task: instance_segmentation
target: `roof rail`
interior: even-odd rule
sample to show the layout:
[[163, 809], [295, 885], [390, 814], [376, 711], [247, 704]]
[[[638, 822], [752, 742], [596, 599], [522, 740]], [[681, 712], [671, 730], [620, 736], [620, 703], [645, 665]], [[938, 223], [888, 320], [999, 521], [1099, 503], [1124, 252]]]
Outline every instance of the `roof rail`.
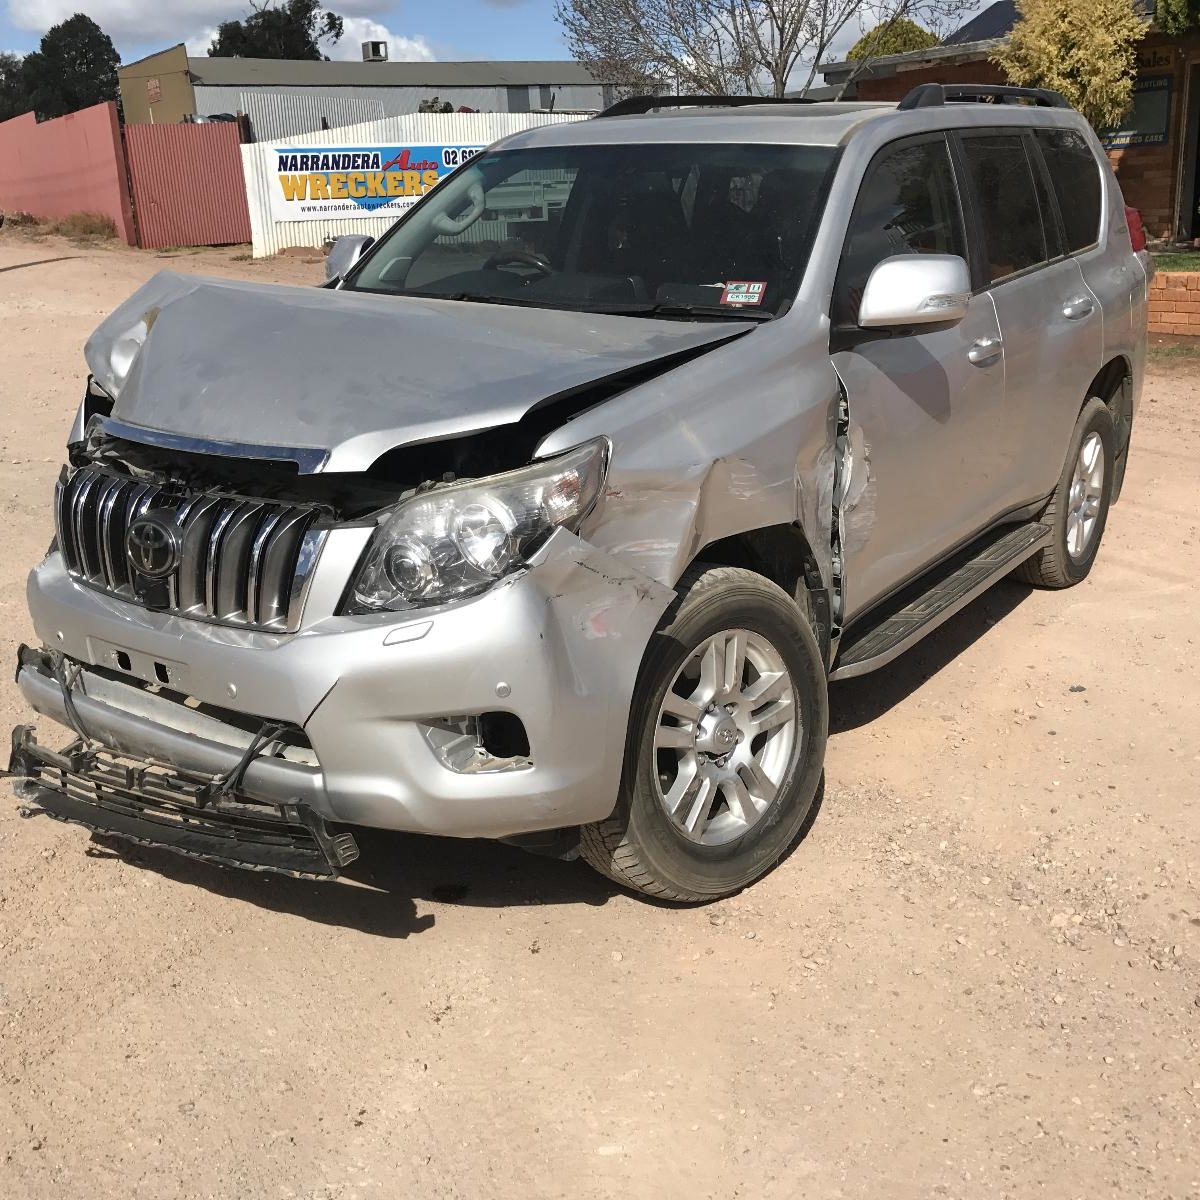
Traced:
[[600, 118], [643, 114], [658, 109], [693, 107], [737, 107], [768, 104], [811, 104], [817, 101], [800, 97], [783, 98], [745, 95], [638, 95], [619, 100], [596, 115]]
[[909, 110], [943, 105], [950, 102], [964, 102], [1010, 104], [1026, 104], [1039, 107], [1070, 108], [1070, 104], [1062, 95], [1049, 89], [983, 84], [947, 84], [927, 83], [916, 86], [904, 96], [897, 106], [898, 110]]

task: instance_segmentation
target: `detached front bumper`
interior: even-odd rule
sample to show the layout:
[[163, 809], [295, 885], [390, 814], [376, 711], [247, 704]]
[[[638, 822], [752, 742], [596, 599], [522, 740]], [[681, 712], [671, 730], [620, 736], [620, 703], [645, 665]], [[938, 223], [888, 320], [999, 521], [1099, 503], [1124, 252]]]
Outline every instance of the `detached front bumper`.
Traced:
[[[209, 777], [236, 769], [260, 722], [280, 723], [303, 733], [300, 745], [281, 757], [255, 757], [243, 769], [239, 786], [248, 798], [272, 804], [296, 804], [331, 822], [463, 837], [501, 837], [586, 823], [608, 816], [616, 800], [633, 687], [647, 641], [674, 593], [565, 531], [558, 530], [525, 570], [471, 601], [443, 608], [368, 618], [327, 617], [291, 636], [220, 627], [142, 609], [76, 584], [54, 554], [31, 574], [28, 598], [38, 632], [48, 647], [85, 667], [72, 704], [85, 733], [103, 747]], [[528, 742], [528, 752], [503, 757], [462, 751], [463, 740], [481, 714], [516, 719]], [[59, 683], [45, 666], [25, 662], [17, 681], [32, 708], [66, 725], [73, 724]]]

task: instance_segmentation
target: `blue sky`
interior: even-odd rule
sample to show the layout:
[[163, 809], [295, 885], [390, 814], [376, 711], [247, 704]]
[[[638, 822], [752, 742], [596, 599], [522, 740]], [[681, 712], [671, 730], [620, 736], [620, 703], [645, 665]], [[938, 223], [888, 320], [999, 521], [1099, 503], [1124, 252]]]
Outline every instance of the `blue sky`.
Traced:
[[[339, 45], [326, 51], [331, 57], [359, 59], [361, 40], [388, 40], [391, 58], [451, 61], [459, 59], [560, 59], [568, 57], [561, 31], [554, 18], [554, 0], [331, 0], [330, 7], [345, 18], [345, 35]], [[0, 0], [0, 49], [25, 52], [36, 47], [45, 29], [79, 11], [85, 11], [111, 36], [125, 63], [183, 40], [192, 54], [204, 54], [218, 24], [223, 20], [244, 15], [250, 9], [247, 0]], [[859, 32], [854, 21], [834, 43], [834, 53], [847, 49]], [[963, 0], [962, 16], [950, 23], [953, 28], [984, 4], [979, 0]]]
[[[568, 57], [554, 16], [552, 0], [356, 0], [329, 5], [346, 19], [346, 35], [336, 55], [358, 58], [358, 42], [369, 37], [386, 37], [392, 44], [392, 57], [450, 60], [463, 58], [548, 59]], [[212, 29], [222, 20], [242, 15], [249, 7], [245, 0], [0, 0], [0, 48], [22, 52], [35, 48], [46, 28], [77, 11], [85, 11], [111, 36], [124, 61], [128, 62], [178, 41], [188, 42], [196, 53], [202, 53]]]

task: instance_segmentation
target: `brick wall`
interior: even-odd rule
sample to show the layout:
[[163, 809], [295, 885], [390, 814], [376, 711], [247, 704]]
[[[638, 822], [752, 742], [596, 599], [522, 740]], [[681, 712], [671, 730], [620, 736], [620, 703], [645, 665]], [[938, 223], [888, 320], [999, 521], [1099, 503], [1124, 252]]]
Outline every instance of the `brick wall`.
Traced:
[[1200, 336], [1200, 272], [1169, 272], [1156, 275], [1149, 290], [1149, 331], [1156, 333], [1188, 334]]

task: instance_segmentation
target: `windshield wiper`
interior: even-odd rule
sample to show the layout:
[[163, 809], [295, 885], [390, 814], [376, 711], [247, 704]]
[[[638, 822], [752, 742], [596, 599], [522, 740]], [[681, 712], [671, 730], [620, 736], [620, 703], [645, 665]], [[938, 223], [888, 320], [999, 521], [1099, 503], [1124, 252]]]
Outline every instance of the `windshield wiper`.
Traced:
[[752, 308], [680, 303], [644, 303], [604, 307], [599, 311], [609, 315], [620, 315], [674, 318], [702, 318], [764, 322], [774, 319], [774, 313]]

